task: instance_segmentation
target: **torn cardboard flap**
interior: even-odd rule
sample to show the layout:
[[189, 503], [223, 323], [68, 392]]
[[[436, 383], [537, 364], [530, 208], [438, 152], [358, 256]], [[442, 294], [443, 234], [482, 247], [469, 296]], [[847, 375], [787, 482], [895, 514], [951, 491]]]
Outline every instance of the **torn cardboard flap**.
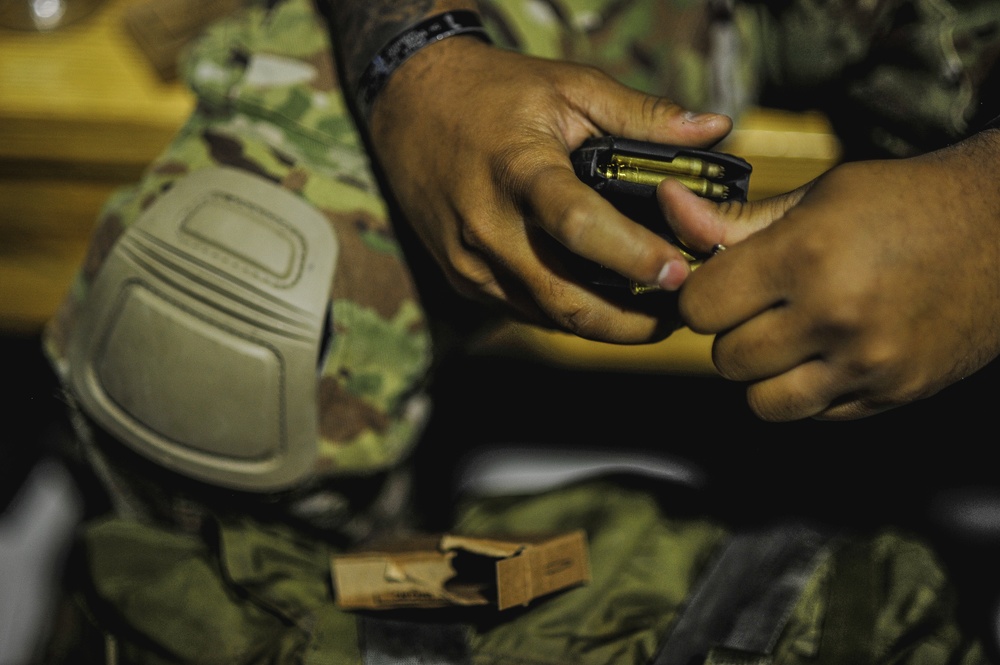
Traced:
[[481, 538], [451, 534], [417, 537], [391, 543], [377, 549], [332, 556], [331, 562], [334, 587], [338, 606], [349, 609], [391, 609], [398, 608], [493, 605], [500, 610], [529, 603], [533, 599], [588, 582], [590, 578], [589, 559], [585, 532], [578, 530], [556, 535], [510, 538]]

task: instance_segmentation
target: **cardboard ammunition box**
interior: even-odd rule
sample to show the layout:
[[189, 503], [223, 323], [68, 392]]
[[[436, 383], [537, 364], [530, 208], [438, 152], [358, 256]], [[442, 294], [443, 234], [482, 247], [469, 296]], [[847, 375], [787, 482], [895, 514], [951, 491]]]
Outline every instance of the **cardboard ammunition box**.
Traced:
[[532, 600], [551, 593], [589, 582], [590, 574], [586, 536], [582, 530], [562, 534], [504, 539], [468, 537], [450, 534], [416, 537], [371, 550], [332, 556], [331, 562], [336, 601], [340, 607], [348, 609], [383, 609], [429, 607], [494, 605], [499, 610], [527, 604]]

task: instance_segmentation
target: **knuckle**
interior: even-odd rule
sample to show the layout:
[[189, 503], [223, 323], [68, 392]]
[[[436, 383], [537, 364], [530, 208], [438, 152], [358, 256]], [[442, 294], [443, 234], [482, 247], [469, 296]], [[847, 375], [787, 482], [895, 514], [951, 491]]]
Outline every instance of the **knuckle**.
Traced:
[[495, 151], [490, 160], [490, 169], [493, 179], [500, 191], [506, 192], [516, 196], [538, 181], [539, 164], [542, 157], [539, 153], [521, 141], [513, 141]]
[[786, 252], [787, 256], [786, 260], [794, 262], [796, 268], [811, 267], [812, 273], [821, 273], [826, 270], [830, 261], [829, 242], [822, 234], [810, 233], [797, 233], [794, 238], [792, 251]]
[[579, 249], [582, 245], [584, 239], [591, 231], [595, 225], [596, 219], [593, 209], [578, 202], [571, 202], [553, 219], [550, 232], [566, 246], [571, 250]]
[[851, 360], [847, 368], [847, 373], [862, 384], [874, 387], [868, 400], [872, 405], [884, 408], [901, 405], [927, 397], [934, 392], [928, 373], [918, 369], [899, 345], [885, 340], [866, 343]]
[[492, 273], [476, 252], [463, 249], [459, 251], [450, 251], [444, 261], [439, 262], [443, 269], [448, 282], [463, 295], [467, 296], [477, 291], [484, 291], [495, 281]]
[[585, 308], [577, 308], [573, 310], [566, 312], [562, 315], [561, 323], [567, 331], [582, 337], [591, 337], [594, 333], [591, 325], [592, 319]]
[[[711, 334], [719, 332], [716, 323], [719, 319], [722, 305], [718, 298], [714, 297], [712, 289], [700, 287], [706, 283], [698, 278], [700, 270], [692, 273], [685, 282], [679, 292], [677, 303], [679, 316], [693, 332], [701, 334]], [[719, 335], [713, 346], [713, 353], [721, 354], [725, 339], [725, 335]]]
[[712, 353], [712, 359], [718, 373], [725, 379], [733, 381], [741, 381], [751, 376], [750, 368], [744, 363], [737, 361], [737, 354], [727, 353], [720, 351], [718, 346], [714, 346]]
[[699, 301], [697, 289], [694, 278], [689, 278], [684, 285], [678, 295], [678, 313], [680, 317], [693, 332], [700, 333], [704, 333], [708, 332], [703, 323], [701, 315], [702, 310], [699, 305]]
[[470, 258], [468, 256], [469, 252], [478, 253], [488, 246], [489, 240], [489, 235], [486, 229], [483, 225], [474, 223], [463, 223], [460, 228], [459, 235], [461, 250], [453, 252], [452, 260], [453, 264], [461, 266], [469, 262]]
[[751, 386], [747, 391], [747, 403], [752, 412], [760, 419], [767, 422], [786, 422], [801, 417], [796, 406], [797, 402], [791, 399], [773, 400], [769, 394], [755, 386]]
[[490, 277], [484, 272], [471, 269], [469, 265], [456, 265], [451, 268], [444, 271], [448, 282], [459, 294], [465, 297], [473, 297], [478, 294], [484, 292], [492, 281]]
[[839, 302], [831, 302], [824, 314], [823, 326], [827, 331], [826, 335], [833, 339], [839, 338], [844, 340], [855, 339], [862, 333], [864, 326], [864, 309], [855, 303], [846, 301]]
[[568, 332], [578, 333], [588, 329], [589, 317], [586, 309], [581, 303], [568, 301], [564, 299], [560, 300], [558, 292], [551, 295], [556, 299], [552, 301], [558, 303], [558, 309], [549, 312], [559, 326], [565, 328]]
[[542, 306], [548, 310], [548, 314], [555, 324], [566, 331], [586, 338], [590, 338], [603, 334], [594, 310], [556, 282], [550, 282], [541, 302]]
[[644, 120], [650, 123], [654, 123], [661, 120], [666, 116], [675, 115], [681, 111], [681, 107], [669, 99], [652, 95], [646, 95], [641, 105], [642, 113]]
[[595, 65], [587, 63], [580, 63], [575, 66], [574, 71], [579, 79], [572, 81], [574, 86], [581, 82], [590, 85], [604, 85], [611, 79], [605, 71]]
[[847, 374], [852, 378], [881, 376], [890, 373], [899, 360], [899, 352], [894, 345], [884, 341], [872, 340], [859, 345], [847, 365]]

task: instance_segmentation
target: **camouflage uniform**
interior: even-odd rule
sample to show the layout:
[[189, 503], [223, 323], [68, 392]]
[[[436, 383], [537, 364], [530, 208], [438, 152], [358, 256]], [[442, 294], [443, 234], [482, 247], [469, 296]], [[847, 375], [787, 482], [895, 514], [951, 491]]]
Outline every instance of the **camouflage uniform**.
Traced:
[[[79, 589], [82, 623], [59, 634], [50, 647], [50, 662], [71, 662], [90, 646], [135, 663], [362, 663], [359, 618], [333, 607], [327, 557], [374, 535], [413, 526], [406, 463], [428, 417], [425, 387], [436, 357], [448, 350], [456, 323], [443, 315], [450, 305], [418, 254], [411, 254], [387, 208], [337, 84], [325, 28], [307, 0], [288, 0], [267, 8], [260, 2], [210, 28], [184, 60], [184, 78], [198, 97], [198, 108], [141, 182], [108, 200], [73, 290], [46, 331], [45, 349], [58, 374], [67, 376], [66, 341], [108, 252], [127, 229], [178, 181], [217, 164], [236, 168], [280, 185], [322, 211], [342, 248], [332, 285], [332, 346], [319, 378], [320, 434], [315, 482], [277, 497], [212, 490], [164, 471], [108, 441], [78, 413], [80, 439], [71, 453], [92, 469], [108, 490], [113, 509], [83, 526], [81, 562], [90, 580]], [[547, 57], [564, 57], [597, 65], [637, 88], [673, 97], [692, 109], [720, 109], [735, 115], [779, 84], [794, 90], [835, 90], [869, 119], [855, 135], [898, 154], [967, 133], [980, 100], [974, 93], [995, 56], [997, 3], [981, 3], [962, 13], [940, 1], [866, 3], [862, 22], [843, 22], [856, 8], [837, 3], [718, 4], [709, 15], [701, 2], [650, 0], [500, 1], [480, 3], [496, 43]], [[648, 663], [713, 550], [727, 537], [727, 527], [710, 521], [672, 518], [649, 494], [600, 480], [536, 496], [470, 502], [459, 509], [455, 529], [469, 534], [586, 528], [590, 538], [594, 583], [506, 617], [484, 616], [465, 624], [475, 663]], [[889, 532], [864, 542], [878, 570], [872, 588], [884, 589], [872, 644], [881, 662], [980, 662], [981, 651], [958, 631], [949, 584], [927, 547]], [[819, 648], [835, 558], [821, 560], [773, 654], [778, 662], [809, 662]], [[910, 36], [934, 45], [915, 61], [871, 47], [874, 38]], [[911, 74], [917, 95], [897, 89], [901, 67]], [[818, 51], [816, 34], [830, 39], [833, 50]], [[866, 74], [847, 84], [843, 74], [861, 68]]]
[[994, 0], [893, 0], [820, 2], [811, 0], [749, 1], [630, 0], [625, 2], [484, 2], [485, 12], [499, 43], [542, 55], [590, 63], [641, 90], [670, 97], [690, 109], [725, 112], [737, 117], [750, 103], [792, 109], [818, 109], [828, 115], [845, 145], [848, 158], [910, 155], [941, 147], [973, 132], [1000, 113], [996, 62], [1000, 56], [1000, 4]]

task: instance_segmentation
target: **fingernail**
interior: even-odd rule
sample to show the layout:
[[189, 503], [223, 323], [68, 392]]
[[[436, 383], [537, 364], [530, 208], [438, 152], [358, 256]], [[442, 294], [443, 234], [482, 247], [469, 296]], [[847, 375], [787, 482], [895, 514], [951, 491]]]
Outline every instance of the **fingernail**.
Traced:
[[712, 113], [697, 113], [692, 111], [688, 111], [683, 114], [683, 116], [686, 121], [698, 124], [708, 122], [718, 117], [718, 114]]
[[669, 291], [677, 291], [686, 278], [689, 272], [689, 268], [686, 261], [676, 259], [667, 262], [661, 270], [658, 276], [657, 283], [661, 289]]

